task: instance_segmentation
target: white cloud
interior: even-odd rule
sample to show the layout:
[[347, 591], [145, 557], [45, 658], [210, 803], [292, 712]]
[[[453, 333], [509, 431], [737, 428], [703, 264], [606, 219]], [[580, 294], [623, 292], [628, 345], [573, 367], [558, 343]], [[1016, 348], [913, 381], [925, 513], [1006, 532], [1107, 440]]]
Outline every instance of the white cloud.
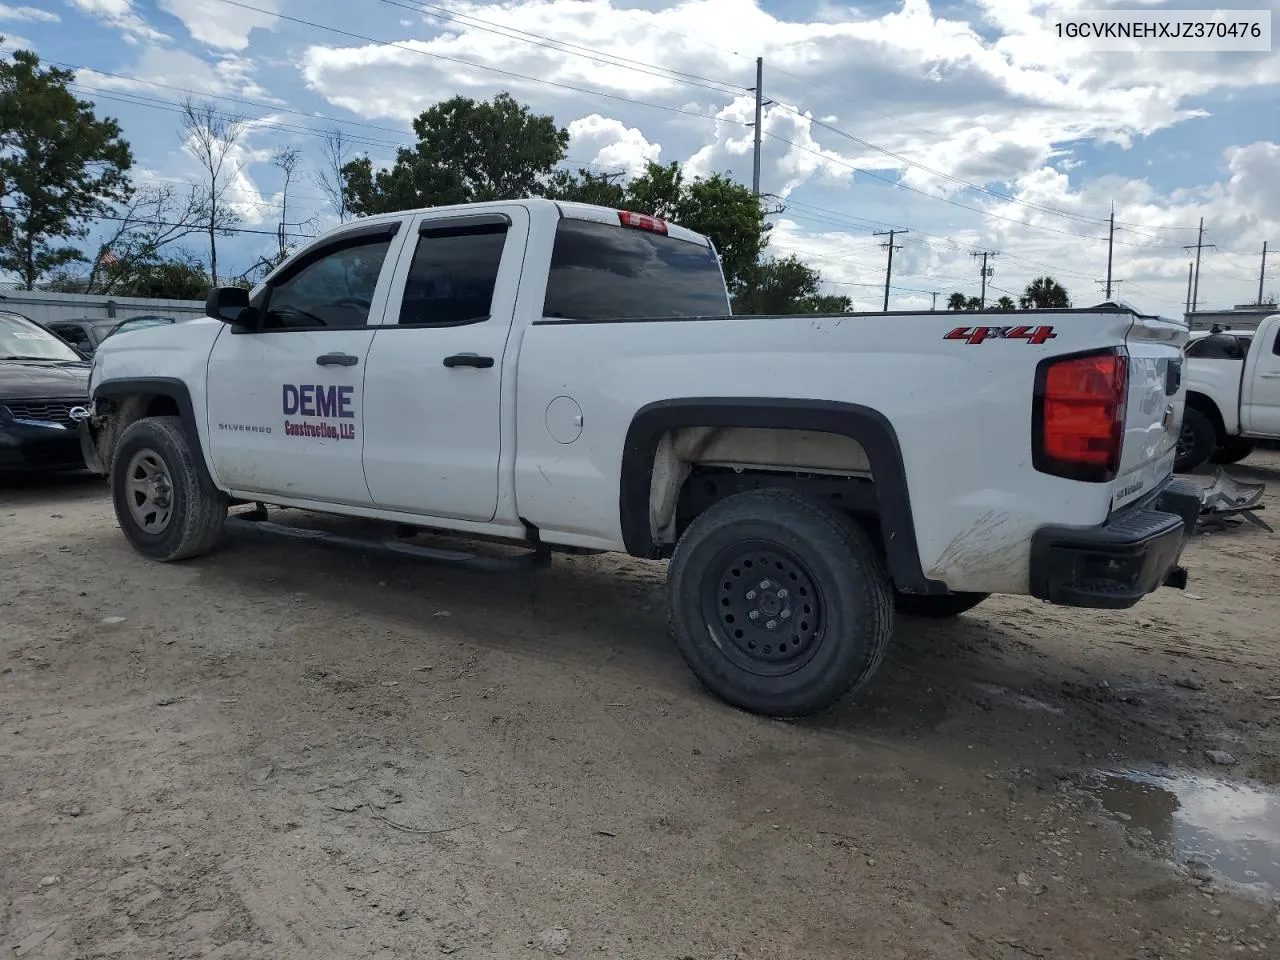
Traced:
[[170, 99], [180, 96], [177, 91], [162, 89], [157, 93], [156, 83], [189, 92], [216, 96], [231, 95], [256, 99], [274, 99], [252, 77], [253, 61], [228, 53], [211, 62], [179, 49], [150, 45], [143, 49], [133, 65], [115, 76], [86, 69], [76, 71], [79, 81], [101, 89], [137, 91]]
[[[261, 13], [241, 7], [231, 7], [216, 0], [158, 0], [159, 7], [182, 21], [194, 39], [215, 48], [233, 50], [244, 50], [248, 45], [251, 32], [255, 29], [272, 29], [278, 22], [278, 0], [255, 0], [253, 5], [269, 12]], [[92, 2], [123, 2], [123, 0], [92, 0]]]
[[137, 37], [153, 40], [168, 39], [166, 35], [156, 30], [133, 10], [132, 0], [69, 0], [75, 7], [106, 24], [119, 29], [124, 35], [124, 39], [130, 42]]
[[590, 154], [592, 163], [633, 175], [642, 172], [649, 161], [657, 162], [661, 156], [662, 144], [649, 142], [638, 128], [627, 126], [618, 120], [594, 114], [571, 121], [567, 127], [570, 137], [569, 154], [584, 159]]
[[37, 21], [56, 23], [60, 22], [60, 17], [54, 12], [26, 6], [16, 7], [0, 4], [0, 20]]

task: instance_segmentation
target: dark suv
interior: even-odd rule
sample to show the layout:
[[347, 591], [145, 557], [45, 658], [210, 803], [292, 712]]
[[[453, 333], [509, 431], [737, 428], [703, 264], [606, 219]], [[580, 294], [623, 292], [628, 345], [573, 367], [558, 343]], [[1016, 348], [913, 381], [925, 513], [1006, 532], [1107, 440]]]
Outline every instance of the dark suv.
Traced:
[[108, 337], [119, 333], [151, 326], [176, 323], [175, 317], [152, 315], [144, 315], [132, 317], [122, 321], [115, 319], [91, 318], [77, 318], [49, 321], [46, 327], [73, 345], [82, 353], [88, 356], [93, 356], [102, 341]]
[[84, 465], [78, 438], [78, 422], [88, 415], [88, 395], [89, 363], [67, 343], [23, 315], [0, 310], [0, 472], [27, 470], [82, 469]]

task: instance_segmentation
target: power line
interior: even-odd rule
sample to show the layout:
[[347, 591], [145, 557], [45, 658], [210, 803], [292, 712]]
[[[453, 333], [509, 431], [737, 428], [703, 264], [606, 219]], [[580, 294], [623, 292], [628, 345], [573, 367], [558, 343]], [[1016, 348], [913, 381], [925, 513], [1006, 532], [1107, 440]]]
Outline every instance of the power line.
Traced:
[[243, 9], [380, 46], [397, 49], [432, 59], [439, 60], [522, 80], [601, 98], [693, 117], [742, 126], [748, 126], [745, 122], [623, 96], [602, 91], [523, 74], [443, 54], [435, 53], [397, 42], [381, 40], [365, 35], [268, 10], [237, 0], [217, 0], [223, 3]]
[[[765, 135], [793, 147], [854, 171], [908, 191], [984, 216], [1008, 222], [1028, 228], [1071, 237], [1082, 240], [1091, 240], [1097, 242], [1104, 242], [1105, 238], [1078, 234], [1073, 232], [1019, 220], [923, 191], [900, 181], [889, 178], [857, 166], [844, 160], [810, 148], [773, 133], [765, 130]], [[1115, 241], [1130, 246], [1152, 250], [1175, 248], [1129, 243], [1122, 241]], [[222, 0], [222, 2], [232, 2], [232, 0]]]
[[[476, 29], [587, 59], [598, 64], [605, 63], [648, 75], [722, 93], [738, 93], [747, 89], [740, 85], [673, 70], [660, 66], [610, 53], [606, 53], [576, 44], [487, 20], [468, 14], [461, 14], [433, 4], [425, 3], [411, 4], [393, 0], [379, 0], [379, 2], [420, 14], [427, 10], [433, 11], [428, 16], [472, 27]], [[653, 73], [646, 67], [663, 73]]]

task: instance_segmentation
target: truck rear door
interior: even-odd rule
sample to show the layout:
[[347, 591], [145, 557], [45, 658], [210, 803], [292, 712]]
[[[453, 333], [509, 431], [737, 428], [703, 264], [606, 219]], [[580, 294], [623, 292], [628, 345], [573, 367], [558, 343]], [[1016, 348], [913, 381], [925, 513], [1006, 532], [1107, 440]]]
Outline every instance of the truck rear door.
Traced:
[[1185, 397], [1183, 346], [1187, 339], [1186, 326], [1154, 316], [1135, 316], [1126, 337], [1128, 391], [1124, 409], [1123, 438], [1119, 468], [1114, 482], [1111, 506], [1114, 510], [1141, 499], [1159, 486], [1172, 472]]

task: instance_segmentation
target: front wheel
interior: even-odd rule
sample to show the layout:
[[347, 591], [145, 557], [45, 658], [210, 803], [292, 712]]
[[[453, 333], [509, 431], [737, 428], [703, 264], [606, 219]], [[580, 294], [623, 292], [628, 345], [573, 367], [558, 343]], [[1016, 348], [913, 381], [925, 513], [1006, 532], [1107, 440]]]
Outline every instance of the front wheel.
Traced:
[[745, 491], [718, 502], [693, 521], [678, 543], [669, 568], [669, 607], [675, 643], [692, 671], [715, 695], [744, 710], [773, 717], [799, 717], [825, 710], [866, 681], [880, 664], [894, 628], [893, 588], [879, 553], [859, 527], [834, 508], [786, 490]]
[[110, 473], [113, 502], [118, 523], [131, 545], [144, 556], [161, 561], [181, 560], [209, 552], [220, 538], [229, 505], [226, 496], [216, 489], [183, 430], [181, 420], [176, 417], [157, 417], [138, 420], [125, 430], [113, 454]]
[[1217, 464], [1232, 464], [1237, 463], [1249, 456], [1255, 448], [1256, 442], [1251, 439], [1240, 437], [1229, 437], [1222, 443], [1210, 458], [1210, 462]]

